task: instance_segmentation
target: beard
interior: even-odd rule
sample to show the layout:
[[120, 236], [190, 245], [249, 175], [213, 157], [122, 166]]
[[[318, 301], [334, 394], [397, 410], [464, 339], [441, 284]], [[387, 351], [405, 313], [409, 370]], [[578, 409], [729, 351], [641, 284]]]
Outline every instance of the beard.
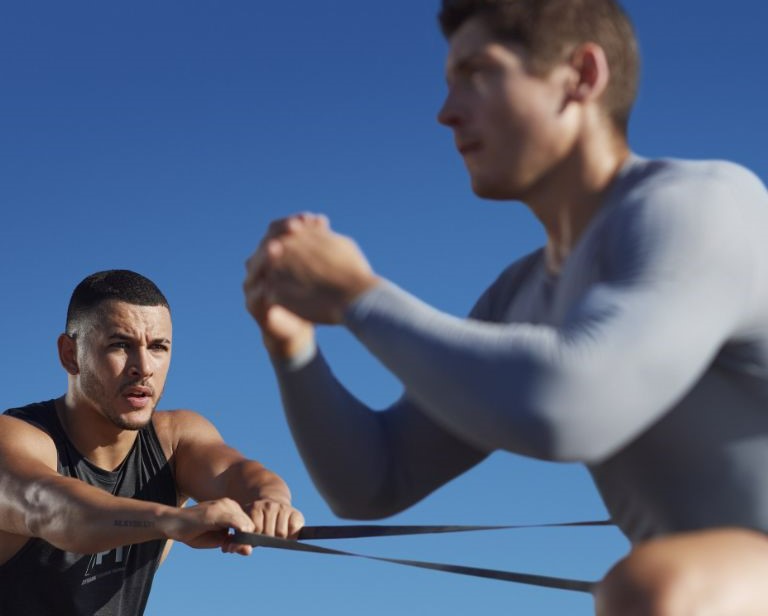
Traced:
[[[99, 411], [101, 415], [117, 427], [124, 430], [137, 431], [143, 428], [150, 423], [155, 410], [157, 401], [151, 409], [149, 416], [145, 419], [132, 420], [130, 416], [119, 412], [115, 410], [116, 402], [120, 397], [119, 391], [113, 395], [108, 394], [103, 384], [94, 372], [88, 367], [81, 367], [80, 374], [80, 383], [82, 391]], [[141, 384], [137, 381], [126, 385], [128, 387]]]

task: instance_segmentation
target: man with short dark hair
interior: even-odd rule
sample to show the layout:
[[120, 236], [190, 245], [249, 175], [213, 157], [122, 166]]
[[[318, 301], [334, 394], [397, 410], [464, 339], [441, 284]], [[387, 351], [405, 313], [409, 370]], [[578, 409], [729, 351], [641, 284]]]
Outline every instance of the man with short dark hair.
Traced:
[[[440, 20], [450, 46], [446, 69], [448, 93], [438, 120], [451, 129], [477, 195], [490, 199], [523, 201], [545, 227], [547, 244], [509, 266], [479, 299], [465, 321], [436, 311], [374, 273], [352, 240], [331, 231], [325, 218], [307, 213], [274, 222], [247, 267], [246, 304], [259, 323], [279, 379], [286, 415], [298, 446], [318, 488], [339, 516], [374, 519], [402, 511], [498, 449], [549, 460], [580, 461], [587, 465], [615, 523], [634, 544], [631, 553], [611, 570], [596, 591], [596, 612], [610, 616], [662, 615], [763, 616], [768, 613], [768, 485], [764, 476], [768, 461], [768, 199], [763, 183], [745, 168], [723, 161], [647, 160], [629, 150], [626, 129], [637, 81], [637, 50], [630, 22], [615, 0], [443, 0]], [[343, 324], [405, 385], [405, 395], [384, 412], [374, 413], [335, 380], [314, 342], [311, 322]]]
[[[226, 445], [212, 423], [190, 410], [156, 411], [171, 360], [172, 332], [169, 304], [156, 285], [143, 276], [127, 270], [110, 270], [90, 275], [75, 288], [68, 309], [65, 333], [58, 338], [59, 358], [68, 375], [67, 393], [61, 398], [8, 410], [0, 418], [0, 613], [4, 616], [134, 616], [144, 611], [154, 575], [174, 539], [196, 548], [220, 547], [224, 552], [250, 553], [250, 548], [231, 544], [228, 535], [229, 528], [284, 537], [294, 537], [304, 522], [301, 513], [292, 507], [289, 489], [280, 477]], [[191, 497], [199, 504], [181, 507]]]

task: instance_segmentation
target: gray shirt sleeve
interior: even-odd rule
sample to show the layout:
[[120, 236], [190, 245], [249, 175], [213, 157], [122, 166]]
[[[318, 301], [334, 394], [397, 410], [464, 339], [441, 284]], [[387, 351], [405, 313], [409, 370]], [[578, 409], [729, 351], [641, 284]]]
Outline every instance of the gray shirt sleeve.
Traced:
[[628, 443], [675, 404], [695, 384], [726, 340], [747, 330], [755, 315], [756, 251], [764, 230], [765, 190], [727, 168], [727, 172], [665, 177], [633, 187], [629, 193], [617, 195], [571, 256], [558, 283], [565, 288], [588, 268], [599, 273], [589, 285], [574, 283], [567, 312], [559, 324], [492, 323], [456, 318], [433, 309], [386, 281], [358, 300], [349, 310], [345, 322], [358, 339], [402, 381], [411, 397], [435, 423], [484, 451], [503, 449], [541, 458], [598, 462]]
[[317, 486], [338, 516], [361, 518], [382, 517], [403, 509], [483, 459], [491, 451], [500, 449], [546, 459], [597, 462], [616, 452], [667, 412], [701, 377], [723, 344], [766, 320], [766, 252], [762, 235], [767, 226], [765, 188], [751, 174], [720, 165], [690, 174], [675, 167], [661, 172], [645, 167], [640, 175], [621, 182], [579, 243], [556, 281], [557, 297], [532, 303], [533, 314], [558, 307], [553, 318], [518, 318], [498, 289], [508, 284], [524, 295], [527, 289], [505, 274], [481, 299], [469, 319], [454, 318], [425, 304], [386, 281], [360, 298], [346, 313], [346, 327], [403, 382], [406, 395], [387, 410], [375, 412], [354, 397], [333, 377], [320, 352], [299, 366], [276, 364], [285, 410], [294, 438]]
[[335, 378], [320, 351], [316, 349], [299, 364], [274, 363], [286, 417], [298, 449], [318, 490], [334, 512], [341, 517], [360, 519], [382, 518], [405, 509], [480, 461], [487, 455], [438, 426], [404, 395], [387, 409], [375, 411], [356, 398]]

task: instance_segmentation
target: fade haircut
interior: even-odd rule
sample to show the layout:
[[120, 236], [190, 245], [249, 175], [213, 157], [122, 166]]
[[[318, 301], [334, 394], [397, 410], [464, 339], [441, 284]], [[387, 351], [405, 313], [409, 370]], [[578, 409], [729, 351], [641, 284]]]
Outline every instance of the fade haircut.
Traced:
[[155, 284], [147, 278], [130, 270], [115, 269], [95, 273], [82, 280], [73, 291], [67, 310], [66, 329], [67, 334], [74, 337], [77, 329], [82, 320], [99, 308], [102, 303], [112, 300], [125, 302], [130, 304], [144, 306], [163, 306], [170, 309], [167, 299]]
[[639, 58], [635, 34], [628, 16], [616, 0], [442, 0], [442, 7], [438, 17], [443, 34], [448, 40], [468, 19], [478, 16], [500, 42], [520, 45], [529, 56], [529, 69], [534, 75], [545, 76], [559, 63], [565, 60], [576, 46], [588, 42], [598, 44], [605, 52], [610, 72], [610, 80], [602, 98], [602, 104], [616, 129], [626, 138], [631, 109], [636, 97], [639, 77]]

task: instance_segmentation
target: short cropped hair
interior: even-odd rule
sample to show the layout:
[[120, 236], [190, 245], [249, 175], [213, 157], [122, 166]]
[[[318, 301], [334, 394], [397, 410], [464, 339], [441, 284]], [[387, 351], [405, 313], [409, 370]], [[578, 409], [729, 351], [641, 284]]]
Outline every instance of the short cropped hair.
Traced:
[[116, 269], [98, 272], [91, 275], [82, 280], [76, 287], [73, 292], [68, 306], [65, 331], [72, 336], [82, 319], [94, 311], [104, 302], [114, 300], [142, 306], [163, 306], [170, 309], [167, 299], [155, 284], [147, 278], [130, 270]]
[[442, 0], [442, 7], [438, 17], [444, 37], [449, 38], [469, 19], [478, 15], [499, 41], [519, 45], [529, 54], [529, 69], [537, 76], [547, 75], [555, 65], [565, 60], [577, 45], [588, 42], [598, 44], [605, 52], [610, 72], [610, 80], [603, 97], [602, 104], [616, 129], [626, 137], [632, 107], [637, 94], [640, 62], [634, 30], [628, 16], [616, 0]]

